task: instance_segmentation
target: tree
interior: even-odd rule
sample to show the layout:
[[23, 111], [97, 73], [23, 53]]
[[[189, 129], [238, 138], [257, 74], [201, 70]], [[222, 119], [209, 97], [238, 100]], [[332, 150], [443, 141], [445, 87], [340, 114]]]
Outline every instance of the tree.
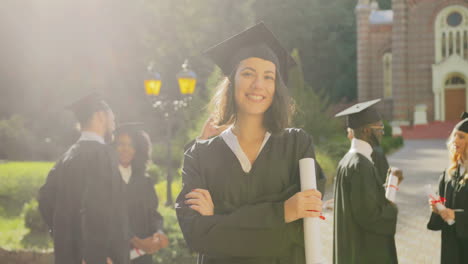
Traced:
[[258, 20], [263, 20], [270, 26], [289, 50], [297, 48], [303, 64], [305, 82], [310, 84], [318, 91], [324, 91], [334, 103], [344, 97], [351, 99], [356, 98], [356, 34], [354, 8], [357, 1], [351, 0], [336, 1], [302, 0], [285, 1], [277, 0], [257, 0], [254, 7]]

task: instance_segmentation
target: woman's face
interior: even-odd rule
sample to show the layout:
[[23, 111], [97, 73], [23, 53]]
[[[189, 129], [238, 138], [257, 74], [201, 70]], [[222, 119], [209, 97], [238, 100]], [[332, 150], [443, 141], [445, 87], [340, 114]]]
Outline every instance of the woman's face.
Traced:
[[456, 131], [454, 135], [454, 138], [452, 143], [453, 145], [453, 147], [458, 154], [461, 154], [465, 153], [466, 145], [467, 145], [468, 135], [467, 133], [460, 131]]
[[130, 165], [135, 155], [135, 149], [133, 145], [132, 141], [129, 135], [126, 134], [122, 134], [118, 136], [117, 141], [117, 150], [119, 158], [119, 162], [122, 166], [126, 167]]
[[254, 57], [251, 57], [240, 62], [235, 75], [235, 100], [237, 107], [238, 114], [257, 115], [263, 115], [272, 104], [275, 91], [276, 69], [276, 65], [270, 61]]

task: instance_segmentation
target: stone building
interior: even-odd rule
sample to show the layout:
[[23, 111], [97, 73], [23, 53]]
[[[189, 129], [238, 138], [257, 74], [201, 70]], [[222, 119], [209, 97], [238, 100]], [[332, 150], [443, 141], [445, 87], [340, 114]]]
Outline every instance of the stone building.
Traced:
[[362, 101], [378, 98], [384, 98], [380, 106], [385, 119], [390, 120], [399, 125], [420, 124], [436, 121], [450, 121], [457, 120], [461, 112], [467, 110], [468, 92], [468, 0], [392, 0], [392, 10], [380, 10], [378, 4], [373, 0], [359, 0], [355, 10], [357, 21], [357, 44], [358, 100]]

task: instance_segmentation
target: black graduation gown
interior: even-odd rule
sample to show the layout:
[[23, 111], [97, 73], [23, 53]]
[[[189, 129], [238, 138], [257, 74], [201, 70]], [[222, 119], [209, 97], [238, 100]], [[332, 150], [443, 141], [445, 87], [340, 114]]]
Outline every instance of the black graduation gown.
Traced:
[[[128, 206], [129, 211], [130, 229], [133, 235], [143, 239], [151, 236], [158, 231], [163, 229], [163, 218], [157, 210], [158, 208], [158, 198], [154, 188], [154, 181], [150, 178], [146, 176], [144, 172], [137, 172], [133, 171], [127, 186]], [[130, 262], [133, 264], [148, 264], [152, 263], [152, 255], [144, 255]]]
[[107, 257], [111, 257], [115, 264], [129, 263], [129, 251], [128, 214], [125, 197], [124, 183], [119, 174], [117, 167], [117, 161], [114, 150], [109, 146], [93, 141], [79, 141], [67, 151], [50, 172], [45, 183], [39, 191], [39, 209], [53, 236], [54, 246], [55, 263], [80, 264], [83, 258], [89, 264], [100, 264], [105, 263]]
[[465, 212], [455, 212], [455, 224], [450, 226], [437, 214], [432, 213], [428, 223], [427, 228], [431, 230], [442, 230], [441, 261], [442, 264], [455, 264], [468, 263], [468, 197], [468, 188], [465, 184], [459, 183], [462, 177], [459, 172], [459, 167], [454, 173], [453, 178], [447, 179], [445, 171], [441, 176], [439, 182], [439, 195], [446, 198], [445, 207], [453, 209], [461, 209]]
[[[243, 263], [247, 264], [278, 263], [290, 264], [305, 263], [302, 219], [286, 225], [284, 218], [284, 202], [300, 190], [299, 160], [308, 157], [315, 157], [312, 139], [307, 133], [298, 129], [286, 129], [283, 134], [271, 136], [258, 156], [249, 173], [244, 172], [236, 156], [220, 136], [206, 141], [197, 141], [185, 154], [183, 173], [183, 188], [177, 199], [176, 210], [180, 226], [189, 247], [200, 254], [198, 263], [208, 264], [217, 263]], [[215, 207], [215, 214], [211, 216], [202, 216], [184, 204], [186, 194], [195, 188], [207, 189], [210, 193]], [[317, 165], [317, 177], [325, 177]]]
[[386, 157], [384, 152], [381, 146], [375, 146], [371, 155], [371, 157], [377, 170], [378, 174], [379, 177], [383, 185], [386, 181], [387, 175], [389, 167], [389, 164]]
[[340, 162], [337, 171], [335, 186], [334, 229], [333, 263], [338, 264], [373, 264], [398, 263], [394, 237], [396, 229], [397, 215], [397, 208], [385, 198], [385, 190], [374, 165], [364, 155], [357, 153], [347, 153]]

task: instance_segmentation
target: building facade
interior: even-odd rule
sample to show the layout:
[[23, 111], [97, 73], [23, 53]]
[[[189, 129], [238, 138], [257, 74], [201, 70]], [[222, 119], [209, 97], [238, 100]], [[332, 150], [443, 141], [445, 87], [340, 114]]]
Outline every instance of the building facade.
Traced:
[[452, 121], [458, 119], [462, 111], [467, 111], [468, 91], [468, 0], [392, 0], [392, 10], [380, 10], [378, 4], [373, 0], [359, 0], [355, 10], [357, 21], [357, 47], [358, 99], [362, 101], [378, 98], [384, 98], [380, 106], [385, 120], [391, 120], [400, 125], [418, 124], [435, 121]]

